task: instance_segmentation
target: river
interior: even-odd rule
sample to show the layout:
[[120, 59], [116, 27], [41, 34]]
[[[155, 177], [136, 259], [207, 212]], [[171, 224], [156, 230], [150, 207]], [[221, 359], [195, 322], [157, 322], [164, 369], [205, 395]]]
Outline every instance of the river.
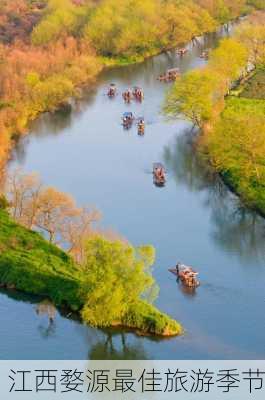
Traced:
[[[102, 359], [106, 358], [155, 359], [250, 359], [265, 358], [264, 332], [265, 328], [265, 319], [263, 314], [265, 273], [265, 221], [256, 214], [245, 209], [239, 201], [206, 166], [199, 161], [194, 150], [192, 129], [186, 121], [182, 120], [168, 122], [162, 114], [161, 109], [169, 85], [158, 82], [156, 78], [168, 68], [179, 66], [181, 73], [205, 64], [200, 57], [201, 48], [213, 48], [223, 32], [201, 38], [201, 45], [190, 46], [190, 51], [181, 59], [171, 52], [154, 57], [141, 64], [108, 70], [101, 75], [95, 88], [85, 93], [84, 98], [75, 104], [71, 113], [61, 111], [54, 114], [46, 114], [33, 124], [30, 134], [18, 144], [13, 156], [12, 167], [19, 165], [27, 172], [37, 171], [45, 184], [52, 185], [60, 190], [71, 193], [80, 204], [94, 205], [103, 212], [103, 225], [122, 234], [134, 244], [150, 243], [156, 247], [157, 253], [154, 275], [160, 287], [160, 293], [156, 303], [158, 307], [180, 321], [186, 329], [184, 336], [162, 340], [140, 337], [132, 333], [111, 330], [103, 331], [83, 326], [80, 322], [62, 315], [57, 310], [54, 324], [49, 324], [47, 316], [36, 312], [39, 299], [12, 292], [0, 292], [0, 314], [2, 319], [0, 334], [0, 354], [2, 359]], [[195, 267], [200, 273], [201, 285], [194, 295], [183, 290], [168, 271], [178, 260]], [[125, 106], [120, 96], [112, 101], [106, 97], [106, 87], [111, 82], [116, 82], [120, 92], [128, 86], [138, 85], [144, 88], [146, 100], [142, 103]], [[125, 132], [120, 124], [122, 113], [129, 109], [139, 116], [143, 114], [147, 122], [145, 135], [139, 138], [135, 127]], [[162, 188], [154, 187], [152, 176], [152, 164], [157, 161], [164, 162], [168, 172], [166, 186]]]

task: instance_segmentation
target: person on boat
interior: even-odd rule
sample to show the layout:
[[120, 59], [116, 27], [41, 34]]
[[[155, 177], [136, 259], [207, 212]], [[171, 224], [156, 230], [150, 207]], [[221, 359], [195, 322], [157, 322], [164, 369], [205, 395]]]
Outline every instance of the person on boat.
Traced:
[[180, 262], [177, 262], [176, 266], [175, 269], [176, 267], [177, 276], [179, 276], [181, 264]]
[[162, 167], [158, 169], [157, 173], [158, 177], [160, 180], [164, 179], [164, 172]]
[[134, 118], [132, 113], [125, 113], [123, 116], [123, 125], [126, 127], [130, 127], [130, 126], [133, 122], [133, 120]]
[[109, 87], [108, 94], [109, 97], [111, 97], [115, 96], [116, 92], [116, 86], [113, 84], [112, 83]]
[[138, 88], [135, 88], [134, 94], [137, 100], [141, 101], [142, 100], [144, 96], [143, 94], [143, 90], [141, 88], [137, 87]]
[[128, 103], [131, 101], [132, 97], [132, 92], [130, 88], [126, 90], [124, 94], [124, 100]]
[[141, 117], [138, 123], [138, 133], [140, 134], [144, 134], [145, 126], [144, 118], [143, 120]]

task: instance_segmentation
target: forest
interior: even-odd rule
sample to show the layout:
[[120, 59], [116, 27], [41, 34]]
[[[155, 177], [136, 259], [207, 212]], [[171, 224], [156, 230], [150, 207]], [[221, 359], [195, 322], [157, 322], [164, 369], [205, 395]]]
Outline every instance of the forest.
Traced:
[[262, 0], [187, 0], [104, 0], [100, 1], [86, 0], [15, 0], [11, 2], [7, 0], [0, 0], [0, 163], [2, 170], [14, 144], [19, 137], [27, 132], [28, 124], [42, 112], [54, 110], [68, 101], [70, 97], [80, 95], [80, 86], [93, 84], [97, 75], [105, 65], [116, 63], [122, 64], [139, 61], [148, 56], [187, 42], [196, 35], [215, 30], [217, 26], [257, 8], [264, 7]]

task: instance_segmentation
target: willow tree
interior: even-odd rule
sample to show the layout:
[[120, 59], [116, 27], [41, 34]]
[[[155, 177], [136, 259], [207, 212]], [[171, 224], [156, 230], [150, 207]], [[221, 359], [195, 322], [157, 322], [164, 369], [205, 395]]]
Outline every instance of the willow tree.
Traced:
[[206, 68], [202, 70], [195, 70], [188, 73], [183, 76], [180, 81], [177, 81], [167, 98], [164, 110], [169, 117], [178, 118], [184, 117], [200, 128], [213, 117], [215, 106], [219, 103], [222, 98], [222, 93], [219, 93], [220, 85], [220, 79], [219, 75]]
[[151, 274], [151, 267], [154, 262], [155, 254], [155, 249], [151, 246], [132, 247], [133, 246], [120, 240], [111, 241], [101, 236], [96, 236], [87, 240], [85, 251], [85, 261], [83, 264], [83, 268], [86, 278], [87, 301], [82, 313], [84, 319], [90, 324], [96, 326], [106, 326], [115, 323], [119, 324], [123, 317], [130, 308], [137, 305], [140, 299], [147, 298], [151, 300], [156, 289], [154, 280]]
[[246, 47], [237, 40], [232, 38], [223, 39], [220, 44], [211, 54], [209, 64], [212, 69], [216, 71], [223, 76], [226, 80], [228, 85], [234, 80], [238, 78], [245, 70], [247, 63], [248, 59], [248, 55]]

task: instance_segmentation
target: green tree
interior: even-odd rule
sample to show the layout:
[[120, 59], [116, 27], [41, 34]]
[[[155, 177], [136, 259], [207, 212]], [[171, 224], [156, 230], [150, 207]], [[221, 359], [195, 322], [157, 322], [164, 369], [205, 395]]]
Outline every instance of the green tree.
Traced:
[[95, 11], [92, 15], [84, 32], [86, 38], [91, 41], [97, 50], [105, 56], [130, 55], [137, 53], [140, 54], [156, 44], [159, 33], [159, 24], [160, 18], [158, 1], [154, 0], [105, 0]]
[[45, 80], [40, 82], [35, 85], [32, 95], [32, 99], [33, 101], [30, 105], [31, 109], [30, 111], [33, 117], [34, 118], [38, 113], [43, 112], [49, 110], [53, 110], [61, 104], [68, 100], [74, 93], [74, 85], [69, 79], [59, 74], [57, 75], [53, 75]]
[[100, 236], [96, 236], [87, 240], [85, 251], [85, 260], [83, 267], [86, 278], [86, 285], [88, 289], [87, 301], [82, 313], [84, 320], [95, 326], [101, 326], [110, 325], [116, 322], [118, 324], [129, 309], [139, 302], [141, 298], [151, 295], [155, 287], [150, 268], [154, 262], [155, 254], [155, 249], [151, 246], [144, 246], [136, 248], [119, 240], [112, 241]]
[[245, 69], [248, 60], [248, 56], [246, 47], [233, 38], [223, 39], [217, 49], [214, 50], [211, 54], [209, 65], [225, 78], [228, 84], [237, 78], [242, 74]]
[[220, 77], [209, 69], [205, 68], [206, 69], [192, 71], [184, 75], [180, 81], [177, 81], [167, 98], [165, 109], [166, 114], [170, 117], [177, 118], [184, 116], [194, 124], [201, 128], [205, 122], [209, 121], [213, 117], [214, 108], [218, 103], [222, 97], [223, 93], [219, 93], [220, 87]]
[[65, 35], [74, 34], [72, 35], [78, 34], [81, 29], [83, 25], [87, 21], [88, 17], [91, 7], [90, 3], [85, 5], [76, 6], [71, 0], [49, 0], [48, 7], [48, 11], [46, 16], [34, 29], [31, 36], [32, 42], [36, 46], [49, 44], [49, 42], [57, 40], [60, 36]]
[[265, 108], [261, 101], [251, 101], [243, 99], [235, 99], [230, 102], [218, 123], [217, 123], [213, 132], [205, 138], [208, 150], [214, 165], [220, 172], [224, 172], [229, 171], [229, 174], [236, 177], [240, 181], [242, 186], [249, 186], [251, 181], [263, 185], [265, 180], [265, 121], [264, 114]]

